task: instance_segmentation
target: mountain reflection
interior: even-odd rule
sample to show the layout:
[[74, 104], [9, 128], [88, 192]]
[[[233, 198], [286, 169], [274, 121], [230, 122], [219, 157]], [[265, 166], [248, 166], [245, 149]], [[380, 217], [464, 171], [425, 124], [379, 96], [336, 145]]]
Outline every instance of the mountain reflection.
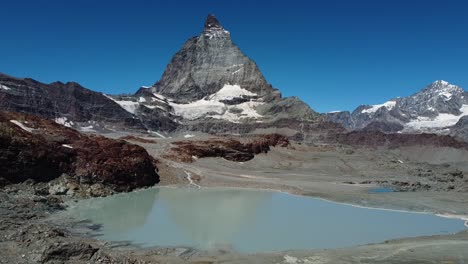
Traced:
[[464, 222], [458, 219], [448, 219], [429, 214], [402, 212], [355, 207], [321, 200], [270, 192], [240, 189], [214, 188], [191, 189], [162, 187], [137, 192], [81, 201], [67, 210], [74, 217], [82, 220], [88, 219], [97, 224], [103, 224], [103, 228], [98, 231], [101, 239], [112, 241], [128, 241], [144, 247], [161, 246], [175, 247], [186, 246], [204, 250], [232, 249], [236, 251], [248, 253], [302, 249], [341, 248], [379, 242], [396, 238], [453, 233], [466, 229]]
[[127, 194], [120, 194], [109, 197], [91, 199], [80, 201], [79, 207], [71, 207], [69, 210], [71, 214], [78, 219], [91, 221], [95, 224], [104, 224], [105, 232], [125, 232], [144, 225], [153, 207], [155, 200], [155, 192], [152, 190], [145, 190]]
[[208, 189], [199, 190], [173, 189], [161, 189], [156, 195], [156, 200], [164, 209], [167, 213], [169, 218], [174, 222], [181, 233], [194, 244], [201, 248], [208, 249], [230, 246], [230, 242], [236, 234], [243, 229], [243, 226], [253, 222], [257, 216], [258, 210], [271, 200], [272, 193], [266, 192], [252, 191], [229, 189]]

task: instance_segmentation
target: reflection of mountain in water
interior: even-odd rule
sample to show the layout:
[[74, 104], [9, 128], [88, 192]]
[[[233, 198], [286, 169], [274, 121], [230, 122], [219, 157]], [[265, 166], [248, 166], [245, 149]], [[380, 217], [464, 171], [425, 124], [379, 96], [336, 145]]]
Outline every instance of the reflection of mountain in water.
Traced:
[[170, 218], [177, 226], [180, 232], [195, 243], [199, 248], [210, 249], [217, 247], [229, 245], [236, 233], [242, 230], [244, 225], [254, 222], [257, 215], [258, 210], [271, 200], [272, 193], [259, 191], [252, 191], [229, 189], [205, 189], [197, 190], [175, 189], [161, 189], [156, 198], [166, 210]]
[[145, 190], [127, 194], [120, 194], [109, 197], [90, 199], [81, 201], [77, 207], [71, 207], [69, 210], [70, 214], [74, 217], [85, 220], [90, 220], [94, 223], [99, 224], [105, 224], [104, 227], [106, 232], [124, 232], [144, 225], [153, 207], [155, 200], [155, 192], [152, 190]]

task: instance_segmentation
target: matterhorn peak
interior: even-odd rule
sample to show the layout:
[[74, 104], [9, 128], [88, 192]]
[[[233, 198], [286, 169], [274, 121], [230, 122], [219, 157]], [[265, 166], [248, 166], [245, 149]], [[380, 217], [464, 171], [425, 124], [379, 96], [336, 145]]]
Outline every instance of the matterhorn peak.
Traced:
[[205, 31], [215, 29], [223, 29], [223, 28], [217, 19], [213, 14], [209, 14], [205, 22], [204, 29]]
[[210, 39], [215, 38], [222, 38], [229, 37], [230, 33], [222, 27], [220, 23], [214, 15], [210, 14], [205, 21], [203, 34]]

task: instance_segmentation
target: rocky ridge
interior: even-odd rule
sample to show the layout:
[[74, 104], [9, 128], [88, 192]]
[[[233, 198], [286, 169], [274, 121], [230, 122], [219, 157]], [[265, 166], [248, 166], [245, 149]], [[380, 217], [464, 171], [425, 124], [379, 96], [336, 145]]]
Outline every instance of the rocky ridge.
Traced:
[[60, 124], [86, 132], [92, 131], [96, 132], [118, 130], [140, 130], [145, 129], [141, 122], [133, 115], [111, 100], [102, 94], [85, 88], [77, 83], [73, 82], [64, 83], [60, 82], [45, 84], [29, 78], [17, 78], [0, 73], [0, 110], [31, 114], [52, 120]]

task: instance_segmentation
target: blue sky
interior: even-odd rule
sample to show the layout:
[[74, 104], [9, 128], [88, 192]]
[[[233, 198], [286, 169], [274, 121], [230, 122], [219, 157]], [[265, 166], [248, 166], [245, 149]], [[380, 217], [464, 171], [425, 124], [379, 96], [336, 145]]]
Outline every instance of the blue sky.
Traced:
[[468, 89], [468, 1], [407, 1], [395, 0], [369, 1], [355, 0], [301, 1], [297, 0], [279, 1], [192, 1], [97, 1], [17, 0], [1, 2], [0, 72], [20, 77], [30, 77], [43, 82], [64, 81], [77, 81], [87, 88], [108, 93], [133, 93], [142, 85], [151, 85], [159, 79], [171, 57], [187, 39], [200, 33], [207, 14], [214, 13], [243, 51], [257, 63], [269, 82], [286, 96], [297, 95], [317, 111], [352, 110], [360, 104], [372, 104], [381, 103], [393, 97], [409, 95], [440, 78]]

